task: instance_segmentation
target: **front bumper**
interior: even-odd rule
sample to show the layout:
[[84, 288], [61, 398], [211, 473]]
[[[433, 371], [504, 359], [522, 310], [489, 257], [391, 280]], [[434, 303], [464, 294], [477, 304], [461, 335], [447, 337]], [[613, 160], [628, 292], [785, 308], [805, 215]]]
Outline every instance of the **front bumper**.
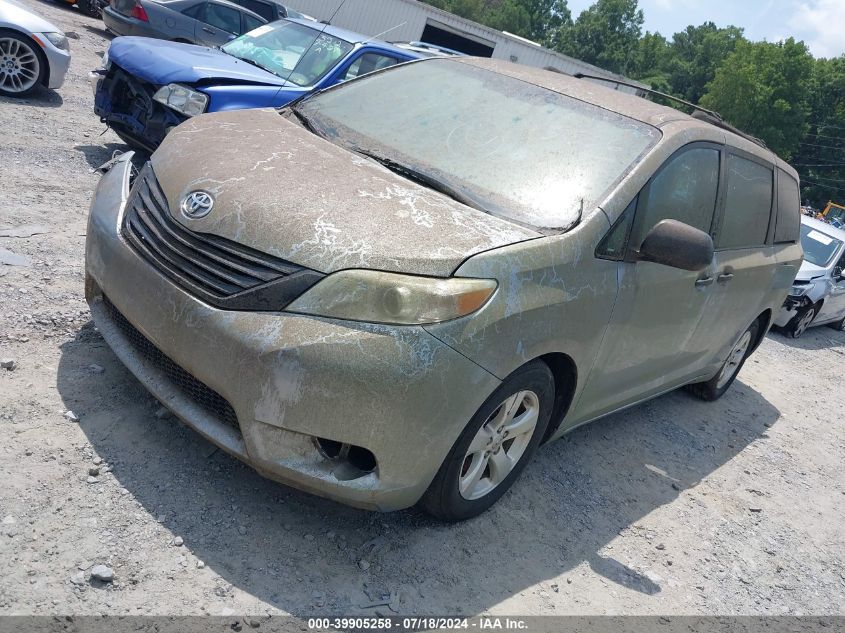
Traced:
[[47, 38], [42, 35], [37, 35], [42, 51], [45, 55], [48, 61], [49, 71], [49, 76], [45, 87], [51, 89], [58, 89], [64, 84], [67, 72], [69, 68], [71, 60], [71, 54], [69, 50], [60, 49], [54, 46]]
[[112, 63], [108, 70], [96, 70], [88, 75], [94, 92], [94, 110], [104, 123], [112, 127], [127, 140], [140, 147], [151, 152], [155, 150], [172, 128], [176, 127], [188, 118], [175, 112], [152, 98], [159, 87], [143, 81]]
[[[392, 510], [413, 505], [425, 491], [464, 426], [500, 381], [418, 327], [379, 326], [281, 313], [221, 311], [201, 302], [164, 278], [124, 241], [119, 231], [128, 194], [130, 163], [126, 154], [100, 181], [91, 208], [86, 249], [86, 295], [99, 330], [120, 359], [153, 394], [190, 426], [267, 477], [322, 496], [367, 509]], [[114, 310], [179, 368], [230, 404], [238, 422], [233, 426], [197, 401], [196, 390], [186, 388], [168, 371], [138, 349]], [[365, 448], [375, 456], [377, 469], [351, 478], [347, 468], [317, 449], [314, 436]]]
[[788, 325], [791, 320], [795, 317], [800, 309], [813, 303], [811, 299], [807, 296], [796, 297], [791, 295], [787, 296], [781, 309], [775, 318], [773, 325], [780, 327], [784, 327]]

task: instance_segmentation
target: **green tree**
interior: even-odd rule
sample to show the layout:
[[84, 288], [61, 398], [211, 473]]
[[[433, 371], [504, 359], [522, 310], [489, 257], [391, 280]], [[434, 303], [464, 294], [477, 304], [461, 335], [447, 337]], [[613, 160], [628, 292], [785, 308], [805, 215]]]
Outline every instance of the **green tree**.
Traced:
[[561, 38], [555, 42], [557, 49], [566, 54], [614, 72], [626, 74], [629, 68], [634, 66], [644, 19], [643, 11], [638, 8], [637, 0], [597, 0], [594, 4], [580, 14], [572, 26], [561, 30]]
[[706, 85], [713, 80], [717, 69], [722, 63], [736, 48], [737, 43], [743, 40], [743, 29], [732, 26], [720, 29], [712, 22], [707, 22], [699, 26], [690, 26], [673, 36], [671, 46], [671, 60], [668, 65], [671, 89], [674, 94], [697, 104], [704, 93]]
[[672, 89], [669, 80], [672, 57], [672, 50], [666, 38], [659, 33], [646, 32], [638, 43], [636, 52], [632, 59], [627, 71], [631, 77], [650, 85], [654, 89], [671, 93]]
[[762, 139], [776, 152], [788, 160], [797, 150], [808, 129], [807, 119], [810, 113], [808, 93], [813, 65], [813, 59], [804, 43], [790, 38], [780, 43], [738, 41], [734, 52], [728, 56], [717, 70], [713, 81], [708, 84], [706, 93], [701, 100], [702, 105], [717, 110], [732, 124]]
[[810, 106], [809, 129], [793, 159], [793, 163], [802, 178], [802, 198], [817, 208], [821, 208], [830, 200], [845, 204], [845, 55], [838, 58], [815, 60], [808, 95]]

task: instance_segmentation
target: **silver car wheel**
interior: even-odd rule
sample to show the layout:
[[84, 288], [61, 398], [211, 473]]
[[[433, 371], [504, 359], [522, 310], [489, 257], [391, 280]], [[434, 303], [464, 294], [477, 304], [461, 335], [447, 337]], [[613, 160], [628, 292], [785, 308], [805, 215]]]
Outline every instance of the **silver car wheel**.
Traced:
[[538, 396], [532, 391], [521, 391], [506, 399], [491, 415], [478, 431], [471, 443], [464, 458], [459, 478], [459, 489], [462, 497], [468, 500], [476, 500], [488, 494], [502, 482], [520, 461], [531, 440], [538, 421], [540, 409]]
[[793, 337], [796, 338], [800, 337], [808, 328], [814, 319], [815, 315], [815, 309], [811, 307], [803, 316], [798, 322], [795, 327], [793, 333]]
[[40, 64], [37, 54], [29, 44], [16, 38], [3, 36], [0, 40], [0, 88], [10, 93], [24, 92], [32, 88], [38, 80], [40, 73]]
[[742, 363], [751, 342], [751, 332], [747, 330], [737, 342], [731, 351], [721, 371], [716, 386], [717, 389], [721, 389], [725, 385], [734, 377]]

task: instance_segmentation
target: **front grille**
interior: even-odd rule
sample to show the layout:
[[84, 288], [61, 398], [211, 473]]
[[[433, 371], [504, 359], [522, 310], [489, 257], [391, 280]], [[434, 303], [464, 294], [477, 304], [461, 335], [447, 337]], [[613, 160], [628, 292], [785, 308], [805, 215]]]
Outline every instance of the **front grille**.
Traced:
[[111, 319], [128, 340], [135, 351], [142, 356], [144, 360], [166, 375], [171, 382], [188, 398], [214, 417], [240, 433], [240, 428], [235, 412], [227, 400], [193, 376], [169, 358], [127, 320], [123, 315], [107, 298], [103, 296], [103, 303]]
[[129, 198], [122, 230], [123, 237], [150, 263], [177, 285], [217, 307], [238, 310], [280, 310], [319, 279], [322, 275], [232, 241], [212, 235], [197, 233], [186, 228], [172, 217], [166, 198], [148, 162], [138, 176]]

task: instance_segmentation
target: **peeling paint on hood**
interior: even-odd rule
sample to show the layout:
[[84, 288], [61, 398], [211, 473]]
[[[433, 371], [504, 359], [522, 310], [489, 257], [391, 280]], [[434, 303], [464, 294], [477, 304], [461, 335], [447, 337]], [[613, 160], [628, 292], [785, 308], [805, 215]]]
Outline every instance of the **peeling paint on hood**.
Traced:
[[[187, 121], [171, 132], [150, 160], [175, 218], [189, 229], [226, 238], [323, 273], [350, 268], [365, 268], [448, 277], [465, 259], [479, 252], [543, 236], [535, 231], [468, 207], [446, 196], [393, 173], [376, 162], [328, 142], [281, 116], [274, 110], [246, 110], [203, 115]], [[179, 212], [182, 197], [195, 190], [209, 191], [215, 198], [214, 211], [201, 219], [188, 219]]]

